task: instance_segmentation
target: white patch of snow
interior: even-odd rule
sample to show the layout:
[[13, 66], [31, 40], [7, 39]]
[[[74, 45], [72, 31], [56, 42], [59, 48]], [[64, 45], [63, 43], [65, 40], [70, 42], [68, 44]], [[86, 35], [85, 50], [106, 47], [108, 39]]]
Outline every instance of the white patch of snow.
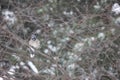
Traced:
[[49, 39], [49, 41], [47, 41], [47, 44], [51, 44], [52, 43]]
[[72, 34], [75, 32], [73, 30], [69, 30], [69, 33]]
[[63, 11], [63, 14], [67, 16], [72, 15], [73, 15], [73, 11], [67, 12], [68, 11]]
[[67, 12], [65, 11], [62, 12], [64, 13], [62, 14], [67, 15]]
[[97, 2], [96, 6], [95, 4], [94, 7], [96, 9], [100, 9], [101, 7], [99, 3]]
[[80, 57], [79, 56], [78, 61], [81, 61], [83, 59]]
[[70, 38], [68, 37], [61, 39], [61, 42], [65, 42], [70, 40]]
[[16, 14], [15, 16], [14, 12], [7, 10], [3, 10], [2, 12], [3, 18], [7, 23], [9, 26], [14, 25], [17, 21]]
[[20, 67], [21, 65], [24, 69], [28, 70], [29, 69], [25, 64], [25, 63], [21, 61], [20, 63]]
[[49, 46], [48, 44], [48, 47], [51, 51], [56, 52], [57, 52], [58, 48], [57, 50], [57, 47], [54, 46], [50, 44]]
[[29, 49], [33, 52], [35, 52], [35, 49], [30, 46]]
[[88, 43], [89, 47], [90, 46], [92, 45], [92, 41], [95, 41], [97, 39], [94, 37], [89, 37], [81, 40], [84, 41], [82, 42]]
[[55, 23], [52, 19], [48, 24], [49, 27], [53, 27]]
[[78, 51], [82, 51], [84, 44], [83, 42], [78, 42], [80, 43], [76, 43], [73, 50]]
[[40, 71], [40, 73], [44, 73], [52, 75], [55, 75], [55, 68], [54, 67], [50, 67], [50, 69], [48, 68], [45, 69]]
[[69, 70], [74, 69], [75, 69], [76, 65], [74, 63], [67, 66], [67, 67]]
[[52, 67], [57, 67], [57, 65], [56, 64], [52, 64]]
[[85, 80], [89, 80], [89, 77], [86, 77]]
[[15, 66], [17, 70], [18, 69], [21, 68], [17, 65]]
[[104, 30], [105, 28], [106, 27], [101, 27], [101, 30]]
[[102, 40], [105, 39], [105, 34], [101, 32], [98, 34], [98, 38]]
[[114, 3], [112, 7], [112, 10], [110, 10], [116, 14], [114, 15], [116, 15], [120, 14], [120, 5], [118, 3]]
[[22, 66], [23, 69], [28, 70], [30, 69], [26, 66]]
[[50, 7], [50, 10], [53, 11], [53, 9], [54, 8]]
[[27, 63], [29, 66], [33, 71], [33, 72], [38, 73], [39, 73], [38, 70], [34, 64], [30, 61], [27, 62]]
[[20, 57], [16, 55], [12, 55], [16, 60], [20, 61]]
[[69, 60], [73, 60], [72, 61], [78, 60], [79, 56], [74, 53], [68, 52], [68, 54]]
[[8, 72], [8, 74], [13, 75], [15, 74], [15, 71], [16, 67], [14, 66], [12, 66]]
[[35, 33], [37, 34], [41, 33], [41, 30], [39, 29], [37, 29]]
[[95, 41], [95, 37], [93, 37], [89, 38], [93, 41]]
[[25, 63], [21, 61], [20, 64], [22, 66], [26, 65], [25, 64]]
[[35, 57], [35, 54], [30, 54], [30, 57], [33, 58]]
[[55, 61], [60, 59], [58, 58], [60, 57], [53, 57], [53, 58]]
[[48, 49], [45, 49], [44, 52], [45, 53], [47, 54], [49, 51]]
[[73, 15], [73, 11], [70, 11], [69, 14], [72, 15]]
[[1, 76], [0, 79], [0, 80], [4, 80]]
[[67, 69], [69, 76], [75, 75], [74, 74], [75, 68], [77, 68], [79, 66], [74, 63], [71, 63], [73, 64], [69, 64], [67, 67]]

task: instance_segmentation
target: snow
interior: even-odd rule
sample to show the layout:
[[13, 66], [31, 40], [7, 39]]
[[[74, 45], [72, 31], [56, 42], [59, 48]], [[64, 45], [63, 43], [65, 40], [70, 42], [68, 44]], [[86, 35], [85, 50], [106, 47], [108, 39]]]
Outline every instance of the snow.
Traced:
[[56, 52], [58, 50], [57, 47], [54, 46], [50, 44], [49, 46], [48, 44], [48, 47], [51, 51]]
[[27, 62], [29, 67], [34, 71], [32, 72], [39, 73], [38, 70], [34, 64], [30, 61]]
[[102, 40], [105, 38], [105, 34], [101, 32], [98, 34], [98, 38]]
[[33, 52], [35, 52], [35, 49], [30, 46], [29, 49]]
[[18, 61], [20, 61], [20, 57], [16, 55], [11, 55]]
[[74, 63], [69, 65], [66, 67], [70, 70], [71, 69], [75, 69], [76, 65]]
[[68, 11], [63, 11], [63, 14], [68, 16], [69, 15], [73, 15], [73, 11], [67, 12]]
[[0, 80], [4, 80], [1, 76], [0, 79]]
[[83, 42], [78, 42], [80, 43], [76, 43], [74, 47], [74, 50], [77, 51], [82, 51], [84, 44]]
[[37, 34], [41, 33], [41, 30], [39, 29], [37, 29], [35, 33]]
[[70, 62], [75, 61], [79, 59], [79, 57], [80, 56], [76, 55], [76, 53], [68, 52], [67, 55], [68, 53], [69, 60]]
[[97, 1], [97, 4], [95, 5], [94, 6], [95, 9], [100, 9], [101, 7]]
[[7, 10], [3, 10], [2, 12], [3, 18], [7, 23], [8, 25], [12, 25], [16, 23], [17, 19], [14, 13], [14, 12]]
[[61, 42], [65, 42], [70, 40], [70, 38], [68, 37], [61, 39]]
[[72, 15], [73, 15], [73, 11], [70, 11], [69, 14]]
[[49, 27], [53, 27], [55, 23], [54, 21], [49, 21], [48, 26]]
[[70, 34], [74, 34], [75, 33], [71, 28], [69, 31]]
[[47, 44], [51, 44], [52, 43], [49, 39], [49, 41], [47, 41]]
[[89, 38], [93, 41], [95, 40], [95, 37], [93, 37]]
[[24, 69], [28, 70], [28, 68], [25, 64], [25, 63], [21, 61], [20, 63], [20, 67], [21, 65]]
[[101, 30], [104, 30], [105, 28], [106, 27], [101, 27]]
[[46, 49], [45, 48], [44, 53], [48, 53], [49, 51], [50, 50]]
[[20, 64], [22, 66], [26, 65], [25, 64], [25, 63], [21, 61]]
[[33, 58], [35, 57], [35, 54], [30, 54], [30, 57]]
[[47, 68], [40, 71], [41, 73], [52, 74], [50, 75], [55, 75], [55, 68], [53, 67], [49, 67], [51, 68]]
[[8, 72], [8, 74], [13, 75], [15, 74], [15, 71], [16, 67], [14, 66], [12, 66]]
[[116, 15], [120, 14], [120, 5], [118, 3], [114, 3], [112, 7], [112, 10], [110, 10], [116, 14], [114, 15]]
[[71, 64], [70, 63], [67, 67], [67, 69], [69, 76], [73, 76], [75, 69], [76, 68], [79, 66], [74, 63]]

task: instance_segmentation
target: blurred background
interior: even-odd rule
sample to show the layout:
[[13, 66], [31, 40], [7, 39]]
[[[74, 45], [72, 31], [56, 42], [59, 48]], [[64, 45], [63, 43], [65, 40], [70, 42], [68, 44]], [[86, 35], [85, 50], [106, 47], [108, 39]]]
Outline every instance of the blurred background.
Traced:
[[120, 30], [120, 4], [119, 0], [0, 0], [0, 80], [120, 80]]

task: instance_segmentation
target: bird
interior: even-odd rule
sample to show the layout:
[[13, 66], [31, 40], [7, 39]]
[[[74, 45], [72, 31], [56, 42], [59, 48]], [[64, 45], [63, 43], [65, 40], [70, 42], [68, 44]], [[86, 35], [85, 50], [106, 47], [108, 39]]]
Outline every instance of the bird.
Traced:
[[[29, 43], [29, 47], [28, 50], [30, 54], [30, 56], [32, 59], [35, 55], [34, 53], [35, 51], [35, 50], [40, 48], [40, 40], [37, 38], [38, 34], [37, 32], [33, 33], [32, 33], [28, 43]], [[38, 30], [38, 32], [39, 32], [39, 31]]]
[[41, 48], [40, 47], [40, 40], [38, 39], [37, 38], [35, 34], [32, 34], [30, 40], [29, 41], [29, 45], [34, 48], [37, 49]]

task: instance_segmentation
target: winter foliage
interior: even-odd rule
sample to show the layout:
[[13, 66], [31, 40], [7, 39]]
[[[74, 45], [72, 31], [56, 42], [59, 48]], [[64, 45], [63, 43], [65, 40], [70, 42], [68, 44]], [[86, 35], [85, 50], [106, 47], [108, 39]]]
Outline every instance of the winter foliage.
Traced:
[[0, 0], [0, 7], [1, 11], [0, 18], [0, 58], [0, 80], [119, 80], [120, 78], [120, 30], [120, 5], [119, 0]]

